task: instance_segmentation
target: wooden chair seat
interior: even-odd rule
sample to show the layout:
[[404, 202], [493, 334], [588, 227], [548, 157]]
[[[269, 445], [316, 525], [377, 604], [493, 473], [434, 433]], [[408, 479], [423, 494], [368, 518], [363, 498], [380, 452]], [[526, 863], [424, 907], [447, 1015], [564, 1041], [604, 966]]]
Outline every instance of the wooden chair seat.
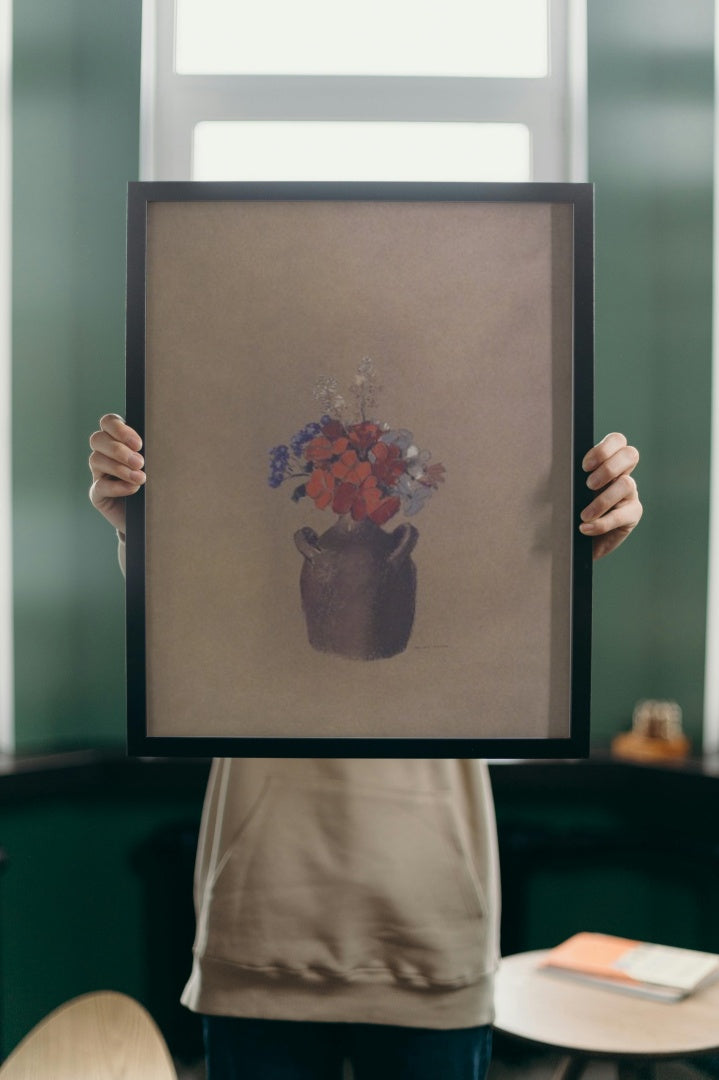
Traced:
[[0, 1080], [177, 1080], [177, 1074], [162, 1034], [146, 1010], [131, 998], [121, 993], [102, 991], [81, 996], [66, 1003], [51, 1013], [28, 1034], [0, 1067]]

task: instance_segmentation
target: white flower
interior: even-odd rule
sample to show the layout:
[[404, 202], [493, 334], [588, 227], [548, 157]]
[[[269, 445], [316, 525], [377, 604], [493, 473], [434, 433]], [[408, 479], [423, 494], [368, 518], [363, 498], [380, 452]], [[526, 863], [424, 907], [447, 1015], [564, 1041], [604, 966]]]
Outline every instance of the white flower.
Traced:
[[341, 419], [346, 411], [347, 405], [346, 400], [339, 392], [337, 380], [332, 377], [325, 376], [318, 379], [314, 386], [313, 395], [327, 413], [337, 419]]
[[397, 429], [393, 430], [389, 430], [381, 437], [381, 441], [391, 444], [396, 444], [400, 449], [403, 455], [406, 456], [407, 448], [412, 445], [413, 439], [412, 432], [406, 429]]
[[432, 493], [431, 488], [413, 479], [407, 474], [403, 474], [399, 479], [395, 489], [400, 498], [403, 512], [406, 516], [412, 516], [420, 511]]

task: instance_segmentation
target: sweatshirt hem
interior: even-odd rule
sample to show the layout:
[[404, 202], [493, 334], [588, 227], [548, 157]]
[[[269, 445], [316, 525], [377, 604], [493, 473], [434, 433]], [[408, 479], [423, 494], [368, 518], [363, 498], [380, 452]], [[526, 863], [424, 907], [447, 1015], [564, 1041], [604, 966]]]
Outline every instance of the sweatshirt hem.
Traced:
[[311, 982], [281, 974], [273, 978], [205, 957], [202, 961], [195, 960], [192, 974], [182, 996], [182, 1003], [194, 1012], [212, 1015], [299, 1021], [361, 1023], [449, 1030], [493, 1023], [494, 971], [487, 972], [470, 985], [450, 988], [440, 987], [417, 988], [394, 981], [331, 981]]

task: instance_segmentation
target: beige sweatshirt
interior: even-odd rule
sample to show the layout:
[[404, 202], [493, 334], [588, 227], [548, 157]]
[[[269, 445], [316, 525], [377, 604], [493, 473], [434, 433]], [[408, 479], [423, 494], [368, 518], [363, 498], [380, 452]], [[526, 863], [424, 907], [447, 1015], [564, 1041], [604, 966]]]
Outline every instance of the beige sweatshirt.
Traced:
[[192, 1010], [210, 1014], [277, 1019], [378, 1023], [434, 1028], [466, 1027], [492, 1022], [493, 974], [497, 963], [500, 903], [495, 819], [486, 764], [475, 760], [223, 759], [213, 762], [205, 800], [195, 874], [196, 935], [192, 973], [181, 1000]]

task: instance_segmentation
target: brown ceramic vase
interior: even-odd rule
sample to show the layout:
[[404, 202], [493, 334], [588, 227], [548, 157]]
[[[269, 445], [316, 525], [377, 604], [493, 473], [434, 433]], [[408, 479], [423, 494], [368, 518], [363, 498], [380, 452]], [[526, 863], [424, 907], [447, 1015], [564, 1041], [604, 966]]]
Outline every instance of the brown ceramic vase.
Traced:
[[309, 642], [316, 650], [353, 659], [370, 660], [392, 657], [404, 651], [410, 638], [415, 611], [416, 569], [410, 556], [418, 538], [418, 530], [413, 526], [405, 523], [389, 533], [368, 519], [355, 523], [348, 514], [339, 517], [335, 524], [319, 537], [311, 528], [305, 527], [295, 533], [294, 540], [305, 561], [300, 576], [300, 589]]

